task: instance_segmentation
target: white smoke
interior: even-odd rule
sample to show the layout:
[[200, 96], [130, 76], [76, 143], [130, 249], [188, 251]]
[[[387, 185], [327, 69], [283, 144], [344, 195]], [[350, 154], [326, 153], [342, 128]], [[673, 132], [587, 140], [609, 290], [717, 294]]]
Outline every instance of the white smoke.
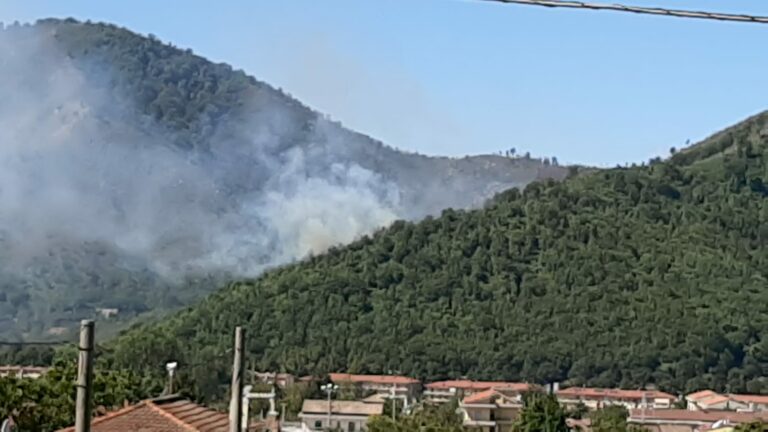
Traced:
[[126, 255], [139, 258], [155, 270], [170, 276], [197, 271], [223, 271], [252, 276], [265, 268], [319, 253], [336, 244], [347, 243], [400, 217], [400, 197], [396, 186], [369, 170], [333, 157], [334, 136], [317, 123], [317, 146], [283, 148], [278, 139], [295, 126], [277, 105], [252, 120], [246, 142], [217, 138], [211, 143], [212, 156], [194, 158], [170, 144], [168, 135], [146, 119], [133, 119], [135, 114], [124, 100], [114, 101], [115, 94], [86, 77], [69, 59], [49, 46], [49, 40], [28, 29], [23, 45], [4, 37], [0, 43], [0, 229], [5, 267], [49, 254], [54, 245], [96, 242], [110, 245]]

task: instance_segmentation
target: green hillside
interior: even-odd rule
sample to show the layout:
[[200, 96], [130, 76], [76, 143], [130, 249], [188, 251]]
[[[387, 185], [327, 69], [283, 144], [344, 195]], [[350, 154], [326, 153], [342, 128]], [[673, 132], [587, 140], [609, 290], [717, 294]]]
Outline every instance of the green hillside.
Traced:
[[766, 139], [767, 113], [763, 113], [678, 153], [668, 161], [655, 160], [647, 165], [593, 172], [560, 182], [532, 183], [521, 192], [515, 189], [500, 194], [485, 210], [449, 211], [418, 223], [400, 222], [374, 235], [305, 262], [271, 271], [257, 279], [234, 283], [168, 319], [132, 329], [115, 340], [111, 359], [118, 365], [161, 372], [163, 362], [176, 359], [199, 395], [211, 397], [221, 394], [230, 363], [228, 351], [233, 327], [242, 323], [248, 330], [248, 361], [254, 368], [316, 374], [342, 370], [377, 373], [395, 371], [426, 379], [466, 376], [477, 378], [631, 387], [653, 384], [673, 392], [707, 388], [736, 392], [768, 393], [768, 248], [768, 143]]

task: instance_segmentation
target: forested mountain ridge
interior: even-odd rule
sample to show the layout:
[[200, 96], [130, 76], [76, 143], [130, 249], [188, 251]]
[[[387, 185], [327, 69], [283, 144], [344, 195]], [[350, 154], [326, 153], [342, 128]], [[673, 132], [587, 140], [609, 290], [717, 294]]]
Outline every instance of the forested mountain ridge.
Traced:
[[235, 325], [246, 325], [248, 362], [257, 369], [319, 374], [340, 370], [376, 373], [392, 371], [427, 379], [467, 376], [480, 379], [513, 380], [634, 388], [652, 384], [673, 392], [709, 388], [735, 392], [768, 393], [767, 281], [768, 263], [768, 189], [765, 183], [768, 173], [768, 113], [762, 113], [666, 160], [653, 160], [647, 165], [598, 171], [559, 182], [540, 182], [499, 194], [486, 209], [467, 211], [449, 210], [420, 222], [399, 222], [369, 237], [298, 264], [275, 269], [258, 278], [230, 284], [198, 304], [160, 322], [134, 328], [112, 341], [113, 364], [161, 373], [164, 360], [180, 361], [180, 370], [199, 396], [216, 397], [222, 393], [231, 361], [226, 354]]
[[118, 312], [100, 325], [102, 329], [150, 312], [160, 312], [182, 306], [210, 291], [218, 282], [234, 276], [255, 275], [267, 268], [318, 253], [333, 244], [343, 244], [399, 218], [416, 219], [448, 207], [478, 206], [500, 190], [541, 178], [563, 178], [567, 170], [536, 159], [483, 156], [455, 159], [404, 153], [361, 134], [346, 129], [279, 90], [225, 64], [215, 64], [190, 52], [109, 24], [50, 19], [31, 25], [7, 25], [0, 32], [0, 165], [0, 331], [1, 336], [13, 338], [66, 337], [80, 319]]

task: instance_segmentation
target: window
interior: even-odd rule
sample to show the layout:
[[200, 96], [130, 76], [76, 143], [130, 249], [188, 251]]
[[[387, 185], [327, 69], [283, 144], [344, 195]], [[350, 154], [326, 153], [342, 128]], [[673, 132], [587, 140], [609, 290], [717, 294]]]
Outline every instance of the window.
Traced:
[[320, 420], [318, 420], [314, 422], [314, 429], [319, 430], [323, 429], [322, 428], [322, 421]]
[[348, 432], [355, 432], [355, 423], [353, 422], [349, 422], [348, 425]]

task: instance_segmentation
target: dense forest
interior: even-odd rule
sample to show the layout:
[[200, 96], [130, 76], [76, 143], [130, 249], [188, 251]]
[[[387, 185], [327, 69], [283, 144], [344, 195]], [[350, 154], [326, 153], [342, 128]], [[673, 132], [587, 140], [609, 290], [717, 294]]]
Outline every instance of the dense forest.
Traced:
[[[405, 153], [356, 132], [307, 107], [289, 95], [225, 64], [215, 64], [191, 52], [113, 25], [46, 18], [33, 25], [6, 24], [0, 32], [0, 75], [5, 79], [0, 91], [0, 151], [3, 213], [0, 217], [0, 335], [9, 339], [70, 338], [80, 318], [99, 318], [103, 337], [129, 320], [189, 305], [228, 278], [256, 275], [266, 268], [324, 250], [324, 244], [344, 243], [397, 219], [417, 219], [447, 207], [477, 206], [500, 190], [541, 178], [565, 176], [567, 169], [529, 157], [480, 156], [455, 159]], [[304, 194], [326, 204], [303, 207]]]
[[445, 210], [441, 216], [415, 223], [402, 221], [358, 241], [295, 265], [284, 266], [255, 279], [231, 283], [196, 305], [159, 322], [135, 327], [113, 341], [111, 359], [115, 365], [160, 373], [163, 362], [174, 359], [196, 394], [211, 398], [222, 395], [230, 362], [228, 353], [235, 325], [246, 325], [249, 366], [258, 369], [320, 374], [332, 371], [375, 373], [394, 371], [428, 380], [466, 376], [471, 378], [631, 388], [653, 385], [675, 393], [705, 388], [734, 392], [768, 393], [767, 283], [768, 242], [768, 113], [762, 113], [662, 161], [577, 175], [562, 182], [546, 181], [501, 193], [485, 209], [468, 211]]

